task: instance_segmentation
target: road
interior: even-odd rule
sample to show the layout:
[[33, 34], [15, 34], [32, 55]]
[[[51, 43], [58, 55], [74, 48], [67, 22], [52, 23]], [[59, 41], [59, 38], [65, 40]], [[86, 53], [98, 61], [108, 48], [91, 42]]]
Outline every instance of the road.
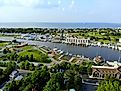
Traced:
[[98, 83], [94, 83], [88, 82], [83, 81], [82, 83], [87, 85], [91, 85], [98, 86], [99, 84]]
[[98, 82], [85, 81], [82, 80], [83, 86], [82, 85], [83, 89], [82, 87], [83, 90], [81, 91], [91, 91], [89, 90], [93, 91], [96, 91], [99, 84]]

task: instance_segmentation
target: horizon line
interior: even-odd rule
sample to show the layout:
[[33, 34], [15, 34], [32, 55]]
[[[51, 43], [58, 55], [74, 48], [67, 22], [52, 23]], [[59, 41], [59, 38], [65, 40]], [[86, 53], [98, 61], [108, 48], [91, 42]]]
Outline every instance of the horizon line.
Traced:
[[68, 23], [73, 23], [71, 24], [78, 23], [82, 23], [83, 24], [90, 23], [95, 24], [93, 23], [104, 24], [121, 24], [121, 23], [119, 23], [113, 22], [115, 23], [111, 22], [45, 22], [47, 21], [43, 22], [40, 22], [36, 21], [38, 22], [35, 21], [33, 22], [0, 22], [1, 23], [63, 23], [61, 24]]

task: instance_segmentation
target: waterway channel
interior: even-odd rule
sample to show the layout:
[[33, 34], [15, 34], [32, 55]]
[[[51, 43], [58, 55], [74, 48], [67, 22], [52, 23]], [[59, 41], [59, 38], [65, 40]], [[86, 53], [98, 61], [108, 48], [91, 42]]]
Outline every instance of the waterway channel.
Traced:
[[[36, 41], [29, 40], [17, 39], [17, 41], [25, 42], [31, 45], [44, 46], [46, 46], [52, 49], [56, 47], [57, 48], [60, 50], [65, 51], [63, 52], [67, 52], [74, 55], [82, 55], [86, 57], [93, 58], [96, 56], [100, 55], [101, 56], [104, 58], [105, 58], [105, 60], [109, 61], [113, 61], [116, 60], [121, 61], [120, 59], [121, 57], [121, 52], [117, 50], [113, 50], [108, 48], [101, 47], [103, 48], [99, 47], [92, 47], [94, 46], [85, 47], [70, 45], [59, 43], [46, 42]], [[1, 36], [0, 40], [6, 41], [10, 41], [14, 39], [12, 38], [6, 38], [8, 37], [4, 38], [6, 37], [2, 38]]]

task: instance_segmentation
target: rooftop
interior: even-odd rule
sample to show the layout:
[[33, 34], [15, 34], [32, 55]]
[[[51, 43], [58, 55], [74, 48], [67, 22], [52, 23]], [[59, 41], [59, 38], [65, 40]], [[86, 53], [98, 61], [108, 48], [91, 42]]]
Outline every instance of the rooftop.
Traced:
[[18, 76], [14, 79], [16, 80], [20, 80], [24, 77], [21, 75], [19, 76]]
[[92, 66], [92, 68], [105, 69], [117, 69], [118, 67], [119, 66], [115, 67], [103, 66]]

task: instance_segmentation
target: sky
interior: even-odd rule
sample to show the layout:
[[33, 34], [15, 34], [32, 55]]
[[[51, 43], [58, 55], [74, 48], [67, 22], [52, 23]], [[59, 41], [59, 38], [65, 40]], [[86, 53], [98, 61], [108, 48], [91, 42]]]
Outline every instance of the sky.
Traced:
[[0, 22], [73, 22], [86, 22], [111, 23], [121, 23], [121, 0], [0, 0]]

